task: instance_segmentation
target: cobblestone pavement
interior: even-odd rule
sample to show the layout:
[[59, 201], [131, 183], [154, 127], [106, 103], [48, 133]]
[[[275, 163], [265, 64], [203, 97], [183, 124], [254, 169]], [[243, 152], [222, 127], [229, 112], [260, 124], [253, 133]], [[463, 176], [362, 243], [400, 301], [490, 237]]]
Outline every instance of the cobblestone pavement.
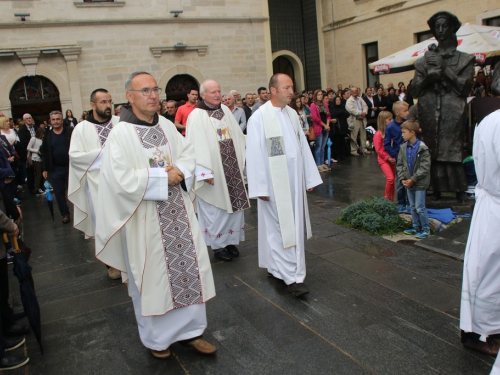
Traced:
[[[82, 235], [68, 225], [63, 225], [58, 217], [52, 223], [43, 197], [27, 197], [22, 202], [25, 218], [25, 241], [34, 249], [31, 259], [38, 297], [41, 304], [45, 355], [41, 355], [33, 335], [29, 334], [24, 349], [30, 357], [29, 365], [11, 374], [63, 374], [288, 374], [488, 374], [494, 359], [465, 349], [460, 342], [458, 323], [462, 267], [462, 262], [416, 247], [396, 243], [333, 224], [341, 209], [353, 201], [383, 194], [385, 182], [374, 155], [344, 160], [323, 176], [325, 183], [308, 196], [314, 237], [306, 243], [307, 280], [311, 293], [302, 299], [297, 299], [287, 292], [284, 284], [268, 278], [265, 270], [258, 268], [256, 202], [246, 216], [246, 240], [240, 247], [241, 257], [229, 263], [217, 262], [212, 258], [217, 297], [207, 304], [208, 327], [204, 337], [219, 348], [216, 357], [203, 357], [177, 344], [172, 345], [173, 358], [163, 361], [154, 359], [140, 343], [132, 306], [125, 286], [108, 278], [106, 267], [95, 260], [93, 242], [84, 240]], [[20, 306], [15, 279], [10, 279], [14, 306]]]

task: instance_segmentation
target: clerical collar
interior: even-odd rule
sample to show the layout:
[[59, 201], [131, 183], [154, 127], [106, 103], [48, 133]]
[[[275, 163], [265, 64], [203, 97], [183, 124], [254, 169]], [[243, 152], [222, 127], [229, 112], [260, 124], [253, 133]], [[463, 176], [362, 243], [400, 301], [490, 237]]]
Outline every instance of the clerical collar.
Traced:
[[90, 122], [95, 124], [99, 124], [103, 125], [109, 123], [109, 120], [110, 122], [112, 117], [111, 117], [108, 119], [102, 122], [101, 122], [97, 120], [93, 117], [93, 110], [90, 110], [88, 113], [86, 120]]
[[219, 105], [215, 108], [213, 108], [209, 106], [203, 101], [199, 101], [196, 108], [208, 111], [213, 111], [217, 110], [221, 108], [221, 104], [219, 102]]
[[131, 123], [137, 125], [150, 126], [154, 126], [159, 123], [159, 118], [157, 113], [154, 114], [153, 122], [151, 123], [138, 119], [136, 115], [132, 112], [132, 110], [130, 106], [122, 106], [121, 109], [120, 117], [120, 121]]

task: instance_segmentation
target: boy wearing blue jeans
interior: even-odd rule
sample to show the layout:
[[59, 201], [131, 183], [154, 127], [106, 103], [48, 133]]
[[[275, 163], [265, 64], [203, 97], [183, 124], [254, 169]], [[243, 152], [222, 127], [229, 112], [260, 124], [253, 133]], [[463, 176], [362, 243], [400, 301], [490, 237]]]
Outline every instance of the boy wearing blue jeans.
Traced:
[[407, 196], [411, 207], [412, 221], [413, 229], [404, 230], [405, 234], [412, 235], [420, 239], [428, 237], [430, 233], [430, 226], [427, 211], [425, 206], [426, 190], [430, 184], [430, 171], [431, 161], [429, 149], [422, 141], [418, 140], [416, 135], [419, 131], [419, 124], [417, 120], [412, 119], [405, 122], [401, 125], [402, 137], [405, 143], [401, 145], [397, 160], [397, 172], [398, 180], [402, 183], [406, 190]]

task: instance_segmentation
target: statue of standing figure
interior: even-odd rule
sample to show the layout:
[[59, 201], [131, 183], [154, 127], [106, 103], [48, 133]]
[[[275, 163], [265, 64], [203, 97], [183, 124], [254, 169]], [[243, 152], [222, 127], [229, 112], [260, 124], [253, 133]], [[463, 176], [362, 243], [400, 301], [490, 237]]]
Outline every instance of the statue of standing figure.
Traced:
[[465, 132], [467, 124], [467, 97], [474, 83], [474, 67], [475, 57], [457, 50], [458, 43], [456, 33], [462, 24], [456, 16], [448, 12], [442, 11], [433, 15], [427, 22], [433, 35], [438, 40], [439, 45], [432, 44], [423, 57], [416, 61], [414, 65], [416, 70], [411, 87], [411, 94], [418, 99], [418, 108], [419, 120], [422, 130], [422, 139], [429, 148], [431, 155], [431, 185], [436, 199], [441, 198], [441, 192], [455, 192], [458, 199], [463, 199], [467, 184], [464, 169], [462, 164], [465, 141]]

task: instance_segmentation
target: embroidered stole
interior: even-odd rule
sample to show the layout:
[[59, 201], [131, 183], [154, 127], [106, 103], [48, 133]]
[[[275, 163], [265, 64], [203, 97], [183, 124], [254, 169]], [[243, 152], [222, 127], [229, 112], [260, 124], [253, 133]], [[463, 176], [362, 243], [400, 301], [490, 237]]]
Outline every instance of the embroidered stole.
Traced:
[[[275, 195], [279, 222], [283, 245], [285, 249], [296, 246], [296, 238], [295, 223], [293, 211], [293, 204], [289, 182], [289, 177], [286, 154], [281, 124], [270, 101], [269, 101], [260, 108], [262, 114], [268, 153], [268, 157], [271, 175], [272, 184]], [[305, 185], [305, 171], [303, 171], [302, 186], [303, 187], [304, 207], [307, 235], [307, 239], [312, 237], [311, 227], [310, 223]], [[294, 128], [301, 155], [303, 161], [302, 148], [300, 142], [300, 137], [298, 132], [300, 127], [296, 120], [296, 116], [293, 115], [292, 108], [286, 107], [287, 114]]]
[[[157, 201], [156, 203], [165, 257], [167, 264], [168, 277], [171, 287], [172, 299], [174, 309], [181, 308], [195, 304], [199, 304], [203, 302], [200, 276], [196, 251], [186, 208], [182, 194], [180, 185], [169, 187], [168, 196], [168, 201]], [[160, 126], [156, 125], [151, 127], [134, 126], [148, 156], [150, 168], [164, 168], [171, 163], [172, 158], [167, 139]]]
[[224, 173], [233, 212], [233, 213], [250, 208], [250, 205], [247, 194], [239, 167], [233, 140], [231, 137], [229, 126], [222, 121], [225, 115], [223, 110], [220, 108], [213, 111], [206, 111], [216, 131]]

